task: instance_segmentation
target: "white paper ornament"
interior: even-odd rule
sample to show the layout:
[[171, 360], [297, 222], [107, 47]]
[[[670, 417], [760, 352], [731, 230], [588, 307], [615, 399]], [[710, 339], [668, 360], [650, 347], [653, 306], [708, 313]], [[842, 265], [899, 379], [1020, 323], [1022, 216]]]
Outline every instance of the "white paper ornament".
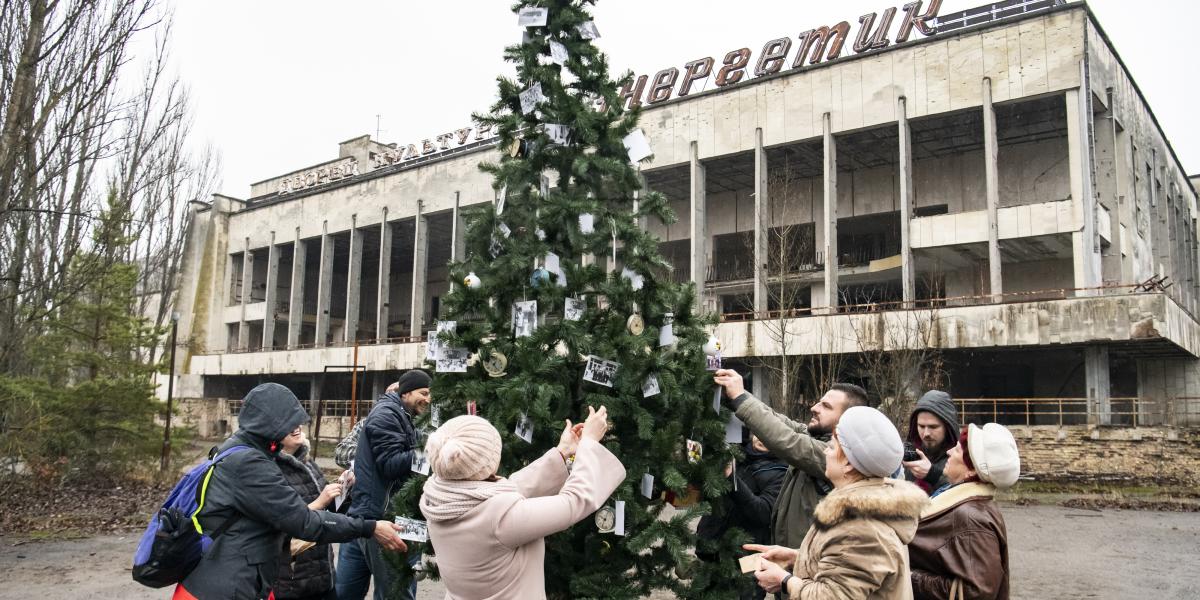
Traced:
[[[648, 157], [653, 154], [647, 138], [641, 129], [637, 129], [626, 136], [623, 141], [628, 153], [630, 163], [635, 164]], [[540, 86], [538, 91], [540, 94]]]
[[518, 13], [518, 26], [527, 28], [529, 27], [546, 26], [548, 18], [548, 8], [526, 7], [520, 9]]
[[702, 348], [704, 353], [709, 356], [716, 356], [722, 350], [722, 343], [713, 335], [710, 336]]
[[549, 43], [550, 54], [553, 62], [560, 65], [565, 65], [568, 59], [568, 52], [564, 44], [551, 40]]
[[472, 289], [478, 289], [481, 285], [481, 281], [479, 277], [472, 271], [464, 279], [464, 284], [467, 288]]
[[594, 232], [594, 216], [590, 213], [583, 213], [578, 216], [579, 227], [582, 234], [590, 234]]

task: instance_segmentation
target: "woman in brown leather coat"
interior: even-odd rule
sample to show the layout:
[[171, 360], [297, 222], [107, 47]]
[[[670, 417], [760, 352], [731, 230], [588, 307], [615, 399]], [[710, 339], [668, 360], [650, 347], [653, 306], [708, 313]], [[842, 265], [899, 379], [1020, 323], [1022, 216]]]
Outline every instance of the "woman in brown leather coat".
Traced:
[[913, 593], [915, 600], [970, 600], [974, 599], [1005, 600], [1009, 598], [1009, 571], [1007, 535], [1004, 520], [993, 498], [996, 490], [1010, 487], [1018, 478], [1020, 467], [1017, 446], [1011, 433], [1000, 424], [990, 423], [981, 428], [972, 424], [961, 435], [959, 444], [951, 449], [944, 472], [951, 482], [935, 492], [931, 503], [922, 513], [916, 536], [908, 545]]

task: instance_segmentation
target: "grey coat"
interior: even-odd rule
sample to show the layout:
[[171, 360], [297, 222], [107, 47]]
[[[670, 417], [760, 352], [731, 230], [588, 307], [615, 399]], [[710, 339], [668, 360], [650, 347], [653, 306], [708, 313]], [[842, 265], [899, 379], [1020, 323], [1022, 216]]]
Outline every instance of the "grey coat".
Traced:
[[284, 534], [320, 543], [341, 542], [373, 535], [375, 522], [328, 512], [308, 510], [307, 504], [285, 479], [275, 461], [280, 440], [309, 418], [294, 395], [282, 385], [268, 383], [258, 386], [247, 395], [240, 417], [240, 429], [219, 447], [223, 449], [236, 445], [247, 445], [252, 449], [234, 454], [220, 462], [212, 472], [198, 520], [205, 531], [210, 531], [235, 515], [242, 515], [208, 550], [196, 567], [180, 584], [187, 593], [199, 600], [258, 600], [268, 597], [277, 577], [280, 552]]
[[780, 490], [771, 514], [772, 543], [792, 548], [799, 547], [809, 529], [816, 506], [832, 486], [825, 477], [825, 450], [829, 437], [816, 438], [809, 435], [806, 425], [792, 420], [761, 402], [747, 391], [732, 401], [736, 416], [758, 437], [771, 453], [788, 465]]

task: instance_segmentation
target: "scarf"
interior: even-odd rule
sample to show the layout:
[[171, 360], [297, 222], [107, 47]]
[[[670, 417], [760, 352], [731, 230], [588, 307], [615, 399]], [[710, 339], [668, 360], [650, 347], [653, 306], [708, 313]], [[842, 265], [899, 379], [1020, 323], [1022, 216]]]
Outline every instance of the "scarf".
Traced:
[[459, 518], [483, 502], [495, 496], [506, 493], [520, 493], [516, 484], [507, 479], [500, 479], [496, 481], [477, 480], [473, 481], [443, 480], [435, 474], [426, 481], [423, 488], [423, 494], [419, 504], [422, 513], [430, 522], [442, 522]]

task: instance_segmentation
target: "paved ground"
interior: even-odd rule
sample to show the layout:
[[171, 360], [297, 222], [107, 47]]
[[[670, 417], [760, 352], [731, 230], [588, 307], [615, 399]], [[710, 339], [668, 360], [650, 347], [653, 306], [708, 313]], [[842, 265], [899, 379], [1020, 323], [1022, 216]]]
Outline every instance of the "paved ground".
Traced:
[[[1096, 511], [1046, 506], [1004, 506], [1011, 546], [1013, 599], [1024, 600], [1059, 599], [1200, 599], [1200, 514], [1141, 511]], [[11, 538], [0, 538], [0, 599], [55, 598], [116, 598], [134, 600], [164, 600], [170, 597], [170, 591], [145, 589], [129, 579], [129, 564], [137, 538], [128, 536], [98, 536], [86, 539], [24, 542]], [[443, 598], [439, 584], [422, 585], [418, 600], [433, 600]]]

